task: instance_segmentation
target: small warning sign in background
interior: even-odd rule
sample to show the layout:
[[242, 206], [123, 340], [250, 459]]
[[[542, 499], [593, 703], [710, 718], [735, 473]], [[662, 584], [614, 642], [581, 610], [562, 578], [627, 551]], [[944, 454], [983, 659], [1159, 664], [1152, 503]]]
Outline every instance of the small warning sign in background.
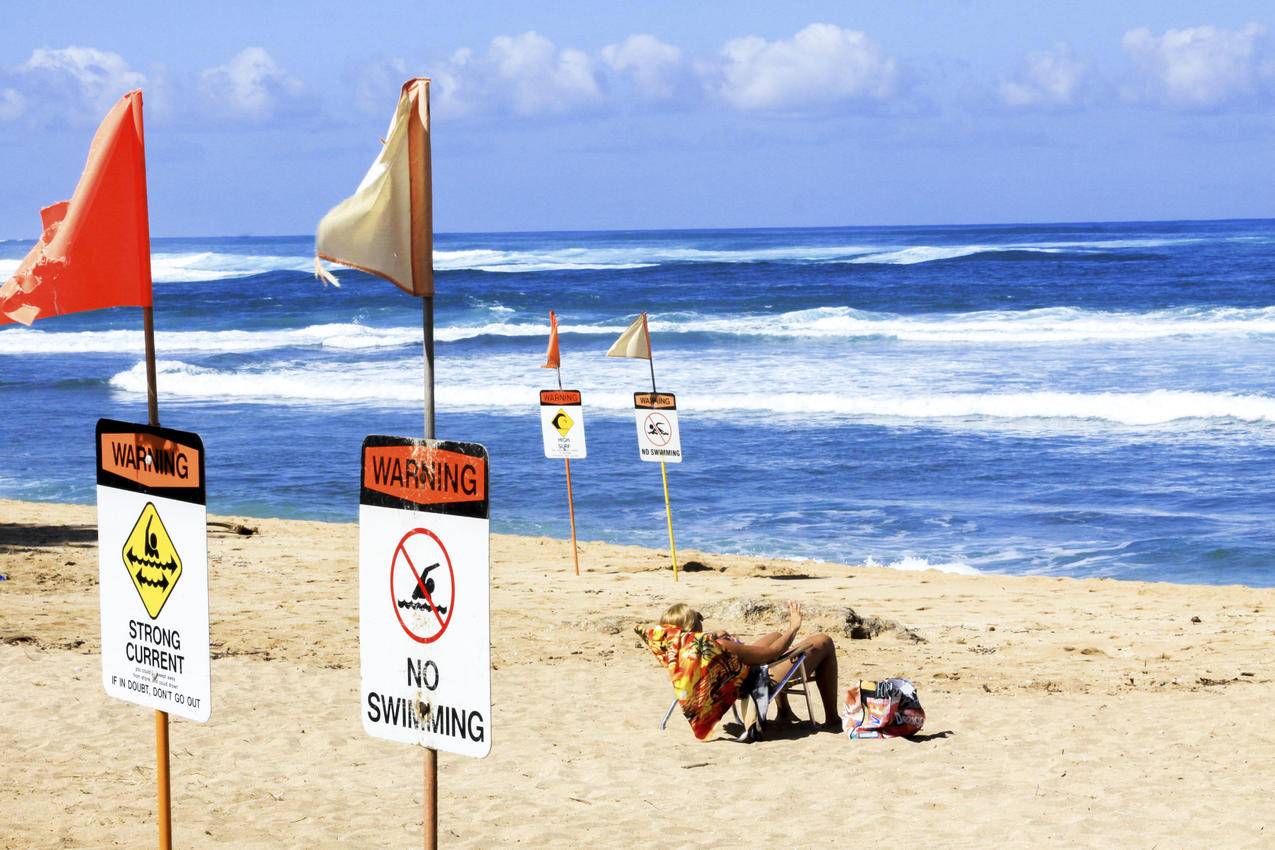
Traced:
[[203, 722], [209, 718], [211, 706], [206, 519], [203, 446], [198, 434], [104, 419], [97, 425], [97, 482], [100, 602], [103, 686], [109, 696]]
[[359, 527], [359, 615], [361, 674], [361, 717], [366, 732], [372, 736], [475, 757], [487, 756], [491, 746], [488, 457], [482, 445], [373, 435], [364, 440]]
[[546, 458], [567, 459], [578, 459], [587, 457], [581, 392], [577, 390], [540, 390], [540, 409], [544, 450]]
[[634, 393], [638, 449], [641, 460], [651, 462], [681, 463], [682, 457], [675, 396], [670, 393]]

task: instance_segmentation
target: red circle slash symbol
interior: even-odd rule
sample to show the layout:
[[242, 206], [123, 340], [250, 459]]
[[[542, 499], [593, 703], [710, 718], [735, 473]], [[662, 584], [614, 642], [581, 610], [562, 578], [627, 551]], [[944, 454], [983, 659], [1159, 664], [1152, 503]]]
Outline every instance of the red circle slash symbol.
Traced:
[[662, 447], [668, 445], [672, 438], [672, 427], [667, 417], [660, 413], [654, 412], [647, 415], [644, 423], [645, 435], [649, 442], [656, 447]]
[[[415, 528], [405, 534], [396, 547], [392, 560], [390, 572], [391, 603], [400, 624], [408, 636], [417, 642], [427, 644], [438, 640], [446, 630], [452, 618], [455, 600], [455, 585], [453, 565], [445, 547], [437, 535], [425, 528]], [[439, 587], [445, 581], [446, 588]]]

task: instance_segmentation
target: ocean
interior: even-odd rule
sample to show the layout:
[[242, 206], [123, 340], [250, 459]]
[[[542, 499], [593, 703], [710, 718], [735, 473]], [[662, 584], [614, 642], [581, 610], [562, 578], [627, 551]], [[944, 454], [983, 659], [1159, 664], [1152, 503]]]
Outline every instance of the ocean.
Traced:
[[[444, 234], [436, 237], [438, 435], [486, 444], [491, 454], [493, 530], [564, 537], [568, 532], [562, 463], [543, 458], [536, 390], [558, 386], [543, 361], [550, 308], [560, 317], [563, 386], [583, 391], [589, 456], [572, 464], [580, 537], [667, 548], [659, 467], [637, 459], [631, 393], [651, 388], [647, 362], [605, 358], [607, 347], [639, 311], [649, 311], [658, 389], [677, 393], [685, 462], [668, 467], [678, 548], [952, 571], [1275, 585], [1275, 221], [1200, 222], [485, 234]], [[313, 279], [311, 237], [220, 237], [153, 240], [161, 422], [203, 435], [210, 512], [351, 521], [357, 518], [359, 447], [365, 434], [421, 434], [420, 303], [386, 283], [338, 266], [339, 289]], [[146, 419], [140, 311], [133, 307], [0, 328], [0, 497], [90, 503], [94, 500], [93, 437], [96, 418]], [[12, 272], [30, 242], [0, 242], [0, 280]]]

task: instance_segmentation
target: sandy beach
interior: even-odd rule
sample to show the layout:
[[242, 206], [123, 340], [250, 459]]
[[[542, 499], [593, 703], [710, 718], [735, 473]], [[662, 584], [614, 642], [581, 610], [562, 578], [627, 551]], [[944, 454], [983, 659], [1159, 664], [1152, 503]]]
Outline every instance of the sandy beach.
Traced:
[[[569, 547], [560, 540], [496, 535], [493, 539], [493, 751], [485, 761], [440, 756], [440, 840], [450, 846], [696, 847], [729, 845], [827, 847], [865, 840], [947, 847], [1019, 845], [1173, 847], [1205, 841], [1212, 846], [1259, 847], [1275, 845], [1275, 711], [1270, 656], [1275, 637], [1275, 590], [909, 571], [684, 552], [697, 565], [675, 585], [664, 552], [584, 542], [581, 577], [571, 575]], [[367, 737], [359, 724], [356, 525], [216, 516], [210, 527], [213, 705], [210, 723], [172, 722], [173, 825], [177, 847], [406, 847], [420, 844], [421, 753]], [[6, 685], [0, 698], [0, 845], [6, 848], [152, 846], [155, 834], [152, 712], [104, 697], [100, 684], [95, 513], [93, 506], [0, 502], [0, 657]], [[664, 673], [630, 631], [676, 600], [702, 607], [713, 626], [756, 635], [781, 621], [777, 606], [792, 598], [806, 605], [806, 632], [825, 630], [837, 639], [842, 681], [905, 676], [915, 681], [930, 718], [919, 740], [862, 741], [786, 726], [758, 745], [696, 741], [680, 716], [661, 734], [656, 725], [672, 693]], [[866, 640], [847, 636], [848, 610], [882, 629]]]

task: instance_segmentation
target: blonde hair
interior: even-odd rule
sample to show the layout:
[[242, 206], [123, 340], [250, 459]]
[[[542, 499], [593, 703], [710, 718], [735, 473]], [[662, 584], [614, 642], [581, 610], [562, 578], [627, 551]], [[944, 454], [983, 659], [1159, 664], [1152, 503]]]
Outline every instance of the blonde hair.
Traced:
[[701, 614], [684, 603], [676, 603], [668, 608], [662, 616], [660, 621], [662, 625], [674, 626], [684, 631], [701, 631], [703, 626], [703, 619]]

